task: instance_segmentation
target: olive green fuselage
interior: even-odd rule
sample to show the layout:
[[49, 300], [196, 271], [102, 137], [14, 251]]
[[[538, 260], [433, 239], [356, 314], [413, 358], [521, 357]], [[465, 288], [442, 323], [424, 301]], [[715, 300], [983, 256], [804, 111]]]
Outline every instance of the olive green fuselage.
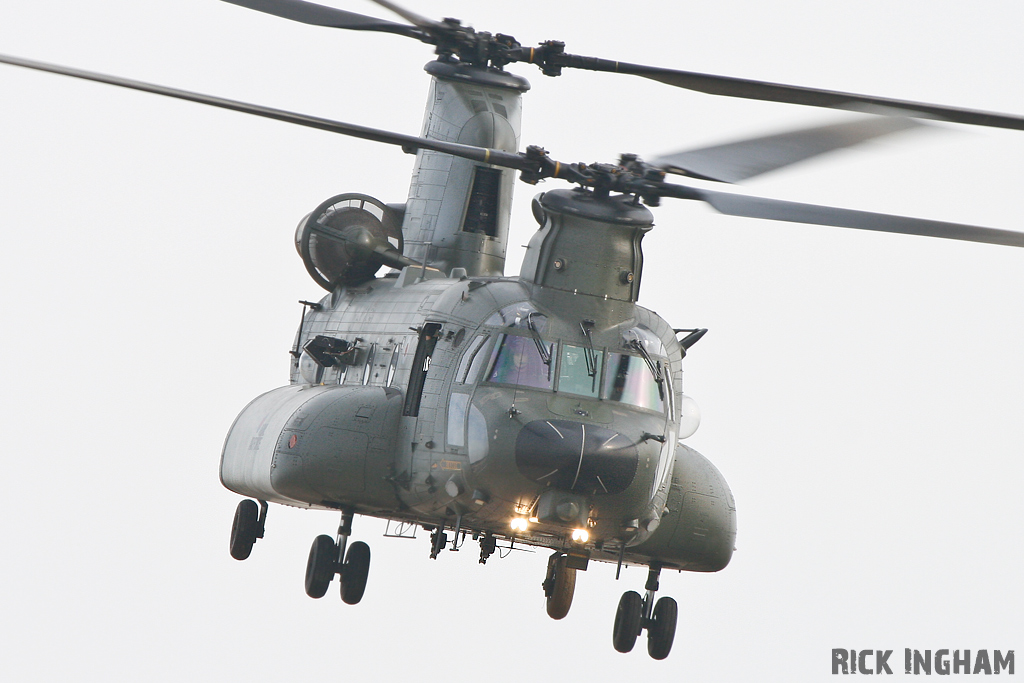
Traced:
[[[460, 523], [463, 530], [512, 537], [511, 520], [523, 517], [529, 528], [514, 533], [521, 542], [589, 553], [592, 558], [616, 561], [625, 542], [624, 561], [712, 572], [725, 566], [731, 555], [735, 531], [735, 507], [724, 479], [706, 459], [678, 442], [681, 424], [693, 419], [681, 390], [683, 352], [669, 323], [636, 303], [642, 266], [640, 240], [651, 223], [647, 210], [614, 198], [598, 201], [579, 193], [551, 192], [540, 199], [547, 218], [530, 245], [520, 278], [453, 276], [411, 267], [353, 288], [338, 288], [306, 315], [295, 348], [321, 336], [354, 345], [337, 363], [323, 368], [305, 351], [293, 362], [291, 384], [261, 396], [240, 415], [225, 444], [221, 478], [232, 491], [273, 502], [323, 509], [352, 508], [360, 513], [435, 527]], [[575, 529], [587, 529], [590, 540], [581, 545], [570, 538]], [[613, 248], [588, 249], [596, 241]]]

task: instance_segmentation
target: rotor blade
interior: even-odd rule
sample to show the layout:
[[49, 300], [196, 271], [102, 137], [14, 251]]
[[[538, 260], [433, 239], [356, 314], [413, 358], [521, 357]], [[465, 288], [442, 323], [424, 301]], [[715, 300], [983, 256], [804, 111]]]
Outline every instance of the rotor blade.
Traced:
[[868, 140], [926, 125], [909, 118], [889, 116], [867, 118], [843, 123], [809, 128], [744, 140], [666, 155], [647, 162], [668, 172], [706, 180], [734, 183], [835, 150], [855, 145]]
[[718, 212], [728, 215], [818, 225], [933, 237], [1019, 247], [1024, 247], [1024, 233], [1006, 230], [946, 222], [800, 203], [707, 190], [677, 186], [680, 191], [674, 195], [681, 198], [698, 199], [707, 203]]
[[373, 2], [387, 9], [413, 24], [422, 28], [431, 29], [440, 26], [438, 22], [429, 19], [389, 1], [390, 0], [370, 0]]
[[1024, 117], [991, 112], [812, 88], [786, 85], [754, 80], [662, 68], [566, 54], [552, 56], [551, 62], [558, 66], [638, 75], [673, 86], [716, 95], [830, 108], [863, 110], [864, 105], [898, 109], [920, 118], [931, 118], [965, 124], [1020, 130], [1024, 130]]
[[419, 31], [414, 27], [300, 0], [221, 0], [229, 3], [264, 13], [308, 24], [327, 27], [358, 30], [388, 32], [411, 37], [420, 37]]
[[0, 62], [12, 65], [88, 80], [199, 103], [359, 138], [400, 146], [407, 152], [423, 149], [437, 151], [472, 160], [519, 170], [535, 170], [536, 164], [528, 161], [520, 154], [456, 143], [434, 140], [356, 125], [223, 98], [81, 70], [4, 55], [0, 55]]

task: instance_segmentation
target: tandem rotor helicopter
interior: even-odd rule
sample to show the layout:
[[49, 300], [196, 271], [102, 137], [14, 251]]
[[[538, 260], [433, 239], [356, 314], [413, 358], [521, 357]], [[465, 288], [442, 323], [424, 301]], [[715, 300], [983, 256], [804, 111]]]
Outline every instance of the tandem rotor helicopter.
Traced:
[[[591, 560], [650, 567], [644, 595], [626, 591], [614, 618], [614, 648], [628, 652], [645, 629], [650, 655], [661, 660], [672, 649], [677, 609], [671, 597], [655, 600], [660, 570], [717, 571], [729, 564], [735, 537], [735, 503], [724, 479], [709, 461], [680, 442], [698, 427], [696, 404], [682, 392], [681, 360], [705, 331], [678, 328], [637, 304], [642, 276], [641, 240], [653, 224], [649, 209], [663, 198], [697, 199], [726, 214], [1024, 246], [1020, 233], [752, 198], [666, 182], [667, 173], [732, 183], [822, 152], [908, 127], [907, 118], [880, 118], [651, 160], [625, 156], [616, 163], [583, 165], [557, 162], [536, 146], [519, 153], [520, 100], [529, 83], [503, 69], [513, 62], [532, 62], [552, 77], [565, 67], [620, 72], [715, 94], [833, 107], [862, 103], [963, 123], [1021, 129], [1021, 118], [623, 64], [569, 54], [559, 42], [524, 48], [513, 37], [477, 32], [452, 20], [432, 22], [382, 1], [410, 24], [393, 23], [294, 0], [227, 2], [319, 26], [395, 33], [433, 44], [439, 57], [427, 65], [431, 85], [422, 137], [402, 135], [10, 58], [2, 61], [162, 94], [392, 144], [418, 155], [408, 200], [399, 206], [354, 193], [332, 196], [301, 221], [295, 243], [309, 274], [328, 294], [318, 302], [307, 302], [293, 351], [291, 383], [260, 396], [244, 409], [228, 433], [221, 464], [222, 483], [244, 496], [232, 525], [231, 555], [244, 560], [264, 531], [269, 502], [341, 512], [338, 534], [316, 538], [308, 558], [306, 592], [321, 598], [337, 574], [345, 603], [360, 601], [371, 561], [367, 544], [349, 541], [355, 513], [431, 530], [431, 557], [472, 535], [485, 562], [502, 542], [538, 546], [552, 550], [544, 585], [549, 616], [560, 619], [570, 608], [576, 575]], [[514, 172], [527, 182], [558, 177], [577, 187], [547, 191], [533, 202], [538, 224], [518, 279], [503, 276]]]

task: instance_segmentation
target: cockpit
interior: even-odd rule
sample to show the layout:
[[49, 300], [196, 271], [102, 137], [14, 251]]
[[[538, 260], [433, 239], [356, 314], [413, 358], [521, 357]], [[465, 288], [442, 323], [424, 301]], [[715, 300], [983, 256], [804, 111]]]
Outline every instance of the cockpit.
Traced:
[[590, 342], [589, 329], [580, 334], [584, 341], [552, 339], [545, 335], [547, 317], [524, 305], [519, 305], [521, 315], [503, 308], [486, 323], [499, 328], [492, 336], [482, 332], [468, 346], [456, 374], [456, 383], [471, 383], [481, 381], [492, 384], [569, 394], [586, 398], [619, 402], [646, 410], [664, 413], [670, 396], [666, 355], [661, 339], [645, 328], [633, 328], [626, 333], [619, 349], [597, 348]]

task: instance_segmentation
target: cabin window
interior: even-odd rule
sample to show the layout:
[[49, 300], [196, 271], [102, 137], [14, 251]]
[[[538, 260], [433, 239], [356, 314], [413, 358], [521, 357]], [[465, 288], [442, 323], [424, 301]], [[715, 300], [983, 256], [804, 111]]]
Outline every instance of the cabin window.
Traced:
[[486, 419], [481, 411], [470, 402], [469, 407], [467, 430], [467, 454], [471, 463], [477, 463], [488, 455], [489, 449], [488, 428]]
[[395, 376], [402, 346], [400, 343], [396, 343], [392, 352], [392, 353], [388, 368], [386, 386], [391, 386]]
[[559, 377], [557, 391], [566, 392], [594, 398], [598, 397], [601, 378], [603, 354], [599, 352], [594, 353], [588, 348], [562, 343], [558, 373]]
[[363, 371], [361, 384], [366, 385], [370, 381], [377, 344], [375, 343], [371, 343], [368, 348], [364, 367]]
[[447, 437], [447, 441], [450, 446], [458, 448], [465, 446], [465, 431], [466, 419], [469, 402], [469, 394], [459, 393], [452, 393], [448, 404]]
[[539, 341], [539, 337], [524, 337], [509, 335], [501, 335], [492, 355], [491, 371], [487, 381], [550, 390], [552, 386], [552, 365], [551, 361], [554, 344]]
[[660, 412], [664, 411], [663, 390], [643, 358], [621, 353], [610, 353], [604, 375], [604, 389], [602, 398], [620, 402]]

